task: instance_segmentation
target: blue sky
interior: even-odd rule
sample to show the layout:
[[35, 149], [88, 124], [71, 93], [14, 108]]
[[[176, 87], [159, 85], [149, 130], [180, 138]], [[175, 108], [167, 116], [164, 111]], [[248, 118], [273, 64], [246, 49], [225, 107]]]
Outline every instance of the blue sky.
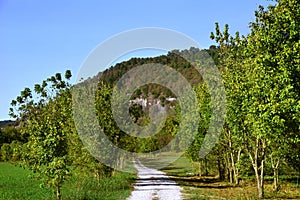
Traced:
[[0, 104], [0, 120], [9, 119], [8, 112], [11, 100], [16, 98], [24, 87], [33, 87], [35, 83], [39, 83], [46, 78], [58, 72], [63, 72], [67, 69], [71, 69], [75, 77], [85, 59], [96, 46], [111, 36], [127, 30], [145, 27], [158, 27], [172, 29], [183, 33], [194, 39], [204, 48], [208, 47], [213, 43], [209, 38], [210, 32], [214, 30], [215, 22], [219, 22], [221, 26], [228, 23], [233, 34], [236, 30], [245, 35], [249, 32], [248, 23], [254, 20], [254, 12], [260, 4], [265, 6], [272, 2], [264, 0], [212, 0], [208, 1], [196, 0], [159, 0], [145, 1], [131, 0], [123, 1], [112, 0], [108, 1], [98, 0], [93, 1], [57, 0], [50, 1], [27, 0], [0, 0], [0, 60], [1, 72], [0, 85], [1, 89]]

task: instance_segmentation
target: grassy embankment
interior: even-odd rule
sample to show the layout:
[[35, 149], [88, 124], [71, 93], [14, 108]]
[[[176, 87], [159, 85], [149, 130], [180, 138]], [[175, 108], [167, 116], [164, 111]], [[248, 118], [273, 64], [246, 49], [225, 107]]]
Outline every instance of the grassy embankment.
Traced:
[[[195, 171], [195, 167], [190, 163], [188, 159], [183, 156], [177, 160], [167, 167], [166, 167], [161, 170], [165, 172], [181, 186], [185, 189], [183, 191], [185, 199], [190, 200], [218, 199], [239, 200], [247, 199], [248, 200], [253, 200], [257, 199], [256, 192], [256, 185], [254, 177], [243, 177], [241, 184], [239, 186], [235, 186], [229, 182], [225, 182], [219, 181], [217, 177], [211, 176], [205, 176], [199, 177], [193, 175]], [[281, 187], [279, 192], [273, 192], [272, 187], [272, 177], [266, 177], [265, 190], [265, 199], [300, 199], [300, 186], [297, 182], [297, 178], [293, 177], [281, 176]], [[160, 160], [154, 159], [156, 158], [151, 159], [147, 158], [147, 166], [155, 165]], [[166, 158], [171, 157], [175, 155], [166, 155]]]
[[[79, 174], [73, 177], [65, 183], [62, 189], [62, 196], [64, 200], [69, 200], [73, 199], [80, 200], [123, 200], [127, 198], [130, 194], [131, 190], [131, 186], [134, 180], [135, 176], [131, 174], [117, 172], [113, 177], [107, 178], [103, 178], [99, 183], [95, 178], [82, 176]], [[30, 173], [28, 170], [19, 167], [9, 163], [5, 163], [1, 162], [0, 165], [0, 199], [7, 200], [16, 200], [20, 199], [25, 200], [33, 200], [31, 199], [45, 200], [56, 199], [55, 193], [51, 190], [47, 188], [40, 188], [40, 181], [32, 179], [28, 177]]]

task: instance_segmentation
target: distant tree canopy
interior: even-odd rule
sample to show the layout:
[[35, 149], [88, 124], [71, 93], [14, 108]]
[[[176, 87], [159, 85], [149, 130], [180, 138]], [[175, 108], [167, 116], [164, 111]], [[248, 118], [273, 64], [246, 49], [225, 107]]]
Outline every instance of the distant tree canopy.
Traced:
[[[197, 48], [192, 47], [188, 50], [175, 50], [171, 51], [166, 55], [162, 55], [157, 57], [143, 58], [131, 58], [130, 60], [119, 63], [102, 72], [100, 72], [97, 76], [88, 81], [94, 81], [93, 79], [101, 81], [111, 86], [112, 86], [127, 72], [131, 69], [138, 66], [146, 64], [161, 64], [166, 65], [180, 72], [191, 84], [195, 86], [202, 82], [202, 78], [198, 71], [192, 66], [192, 61], [196, 62], [198, 60], [204, 59], [208, 59], [208, 55], [211, 55], [214, 61], [217, 62], [217, 53], [218, 49], [214, 47], [206, 50], [201, 50]], [[139, 89], [134, 95], [133, 98], [140, 96], [147, 96], [152, 93], [156, 93], [160, 95], [173, 97], [175, 95], [169, 92], [171, 90], [165, 89], [158, 85], [148, 84]], [[147, 76], [147, 74], [144, 75]]]

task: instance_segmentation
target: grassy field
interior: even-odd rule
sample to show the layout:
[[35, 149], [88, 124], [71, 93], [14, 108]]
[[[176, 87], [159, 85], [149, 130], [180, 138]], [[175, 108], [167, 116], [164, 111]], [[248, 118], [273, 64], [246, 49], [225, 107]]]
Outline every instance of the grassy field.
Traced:
[[[193, 176], [195, 168], [191, 163], [186, 157], [183, 156], [168, 166], [162, 169], [166, 173], [181, 186], [184, 188], [183, 194], [185, 199], [190, 200], [218, 199], [239, 200], [253, 200], [257, 199], [256, 194], [256, 184], [253, 176], [245, 180], [244, 178], [240, 185], [241, 186], [235, 186], [227, 182], [222, 182], [217, 179], [217, 177], [209, 176], [201, 176], [203, 177]], [[293, 177], [281, 177], [281, 188], [279, 192], [272, 192], [272, 181], [271, 177], [266, 177], [265, 190], [265, 195], [266, 199], [300, 199], [300, 186], [296, 183], [296, 178], [290, 179]], [[148, 158], [143, 162], [149, 167], [157, 165], [157, 162], [161, 162], [163, 160], [158, 160], [155, 158]], [[178, 155], [171, 155], [165, 154], [166, 160]]]
[[[75, 176], [66, 182], [62, 189], [62, 196], [64, 200], [72, 199], [85, 200], [123, 200], [127, 198], [130, 194], [131, 190], [131, 184], [133, 183], [135, 176], [131, 174], [123, 173], [116, 173], [116, 175], [110, 178], [104, 178], [99, 182], [94, 178], [90, 178], [78, 176]], [[8, 163], [0, 163], [0, 199], [7, 200], [30, 200], [34, 199], [41, 200], [46, 200], [55, 199], [55, 193], [51, 190], [47, 188], [41, 188], [39, 181], [27, 177], [31, 173], [27, 170]]]

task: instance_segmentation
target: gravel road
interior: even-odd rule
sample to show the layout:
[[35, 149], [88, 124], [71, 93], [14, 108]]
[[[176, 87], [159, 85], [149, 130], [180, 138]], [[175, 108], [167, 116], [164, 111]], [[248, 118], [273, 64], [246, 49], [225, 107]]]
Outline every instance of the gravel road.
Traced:
[[182, 188], [179, 186], [172, 180], [163, 172], [158, 170], [146, 167], [140, 162], [136, 161], [134, 165], [135, 165], [135, 167], [138, 171], [138, 179], [134, 187], [134, 190], [131, 195], [127, 200], [182, 200], [181, 193]]

